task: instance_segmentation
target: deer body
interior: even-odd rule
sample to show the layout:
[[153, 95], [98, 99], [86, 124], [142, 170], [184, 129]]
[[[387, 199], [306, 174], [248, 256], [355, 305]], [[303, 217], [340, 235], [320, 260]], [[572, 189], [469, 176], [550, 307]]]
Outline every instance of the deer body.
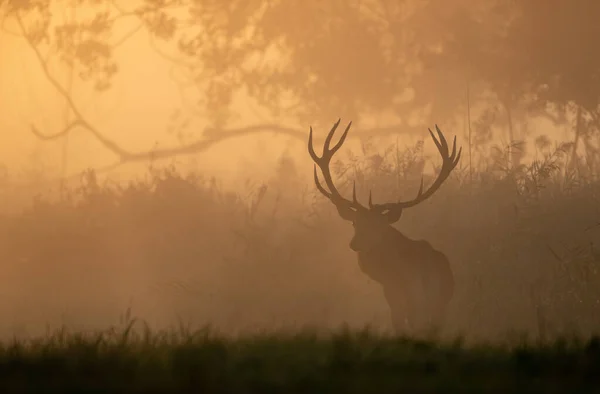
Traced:
[[357, 251], [358, 263], [361, 271], [374, 281], [380, 284], [392, 313], [392, 322], [396, 331], [401, 332], [442, 325], [446, 309], [453, 295], [454, 289], [454, 280], [450, 264], [445, 255], [432, 247], [426, 240], [412, 240], [390, 226], [381, 239], [381, 244], [368, 251]]
[[[456, 153], [456, 138], [451, 154], [442, 132], [436, 127], [439, 141], [430, 129], [429, 131], [443, 159], [443, 164], [438, 177], [424, 193], [422, 180], [418, 194], [413, 200], [383, 204], [373, 204], [370, 194], [368, 208], [357, 202], [355, 187], [352, 200], [344, 199], [337, 190], [333, 182], [329, 167], [332, 157], [341, 147], [348, 133], [351, 123], [347, 127], [337, 144], [330, 149], [331, 139], [341, 120], [337, 121], [327, 135], [321, 157], [317, 156], [312, 145], [312, 127], [309, 137], [308, 147], [309, 153], [315, 163], [314, 178], [317, 189], [335, 205], [341, 218], [352, 222], [355, 232], [349, 247], [357, 253], [359, 267], [366, 275], [381, 285], [391, 311], [393, 325], [397, 332], [403, 333], [407, 330], [419, 330], [442, 325], [446, 310], [454, 292], [454, 280], [449, 261], [445, 255], [431, 246], [427, 241], [410, 239], [391, 226], [400, 219], [403, 209], [417, 205], [432, 196], [445, 180], [460, 160], [461, 150]], [[317, 175], [317, 166], [321, 169], [327, 188], [322, 186]]]

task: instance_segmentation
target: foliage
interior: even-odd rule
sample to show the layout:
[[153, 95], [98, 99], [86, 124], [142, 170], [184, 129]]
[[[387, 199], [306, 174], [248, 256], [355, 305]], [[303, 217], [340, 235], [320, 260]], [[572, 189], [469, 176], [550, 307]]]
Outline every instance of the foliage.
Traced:
[[[361, 274], [348, 247], [352, 227], [338, 218], [334, 209], [299, 178], [291, 160], [282, 159], [277, 173], [261, 186], [225, 193], [217, 181], [178, 172], [175, 168], [151, 169], [148, 177], [125, 185], [100, 182], [90, 171], [79, 186], [55, 201], [39, 198], [30, 209], [1, 218], [0, 257], [7, 270], [2, 283], [8, 300], [22, 300], [18, 304], [0, 303], [3, 313], [15, 319], [5, 325], [7, 332], [33, 333], [42, 323], [65, 322], [76, 327], [104, 327], [118, 310], [129, 303], [153, 323], [164, 326], [177, 315], [230, 333], [277, 327], [317, 326], [330, 329], [344, 322], [355, 328], [369, 324], [385, 330], [390, 327], [388, 312], [380, 289]], [[564, 146], [553, 147], [540, 141], [538, 160], [527, 166], [509, 167], [507, 154], [479, 162], [472, 178], [460, 167], [433, 199], [405, 212], [398, 226], [408, 237], [426, 239], [449, 256], [457, 281], [457, 292], [451, 306], [447, 332], [464, 334], [469, 339], [499, 339], [512, 330], [543, 338], [574, 332], [585, 336], [598, 331], [600, 275], [598, 268], [598, 180], [592, 171], [566, 172]], [[410, 197], [418, 188], [420, 173], [431, 164], [420, 143], [405, 150], [394, 148], [379, 155], [365, 142], [364, 157], [354, 157], [346, 164], [342, 155], [336, 169], [341, 190], [349, 194], [352, 180], [357, 180], [358, 198], [365, 202], [370, 188], [376, 203]]]
[[587, 342], [562, 340], [541, 344], [519, 343], [508, 346], [489, 346], [463, 347], [460, 342], [448, 343], [381, 336], [368, 331], [356, 332], [341, 330], [326, 335], [315, 332], [261, 334], [233, 339], [224, 337], [206, 329], [194, 331], [182, 326], [179, 330], [152, 332], [147, 325], [141, 331], [134, 328], [135, 321], [130, 321], [124, 328], [89, 334], [76, 334], [63, 330], [51, 334], [45, 338], [7, 343], [0, 346], [0, 385], [4, 392], [47, 389], [71, 390], [134, 391], [152, 391], [187, 392], [191, 389], [207, 392], [302, 392], [313, 391], [358, 392], [365, 393], [408, 389], [419, 392], [462, 392], [466, 389], [479, 390], [491, 388], [518, 393], [545, 392], [572, 392], [573, 388], [588, 391], [598, 387], [600, 356], [598, 337]]
[[[64, 21], [49, 11], [71, 4], [68, 0], [50, 0], [32, 2], [8, 1], [9, 18], [18, 20], [18, 32], [26, 37], [32, 50], [48, 55], [38, 57], [44, 69], [55, 54], [65, 63], [75, 65], [82, 78], [93, 82], [98, 89], [108, 88], [112, 77], [119, 71], [114, 50], [136, 32], [144, 29], [163, 58], [173, 63], [202, 94], [198, 99], [200, 114], [218, 128], [236, 120], [235, 103], [257, 103], [274, 121], [310, 123], [339, 113], [358, 122], [377, 118], [389, 123], [395, 118], [398, 128], [413, 130], [409, 118], [426, 123], [455, 121], [465, 113], [467, 87], [474, 116], [474, 143], [486, 142], [491, 124], [508, 129], [510, 142], [526, 137], [526, 123], [533, 117], [542, 116], [562, 124], [578, 110], [584, 111], [585, 131], [594, 132], [599, 128], [599, 78], [600, 62], [593, 40], [600, 32], [594, 17], [600, 11], [595, 0], [580, 0], [569, 2], [536, 0], [521, 2], [507, 0], [479, 1], [403, 0], [335, 1], [326, 3], [314, 1], [165, 1], [145, 0], [137, 2], [99, 1], [80, 2], [88, 7], [73, 21]], [[125, 150], [103, 143], [124, 160], [135, 160]], [[116, 35], [131, 20], [139, 27], [124, 36]], [[102, 142], [101, 134], [93, 132], [95, 138]]]

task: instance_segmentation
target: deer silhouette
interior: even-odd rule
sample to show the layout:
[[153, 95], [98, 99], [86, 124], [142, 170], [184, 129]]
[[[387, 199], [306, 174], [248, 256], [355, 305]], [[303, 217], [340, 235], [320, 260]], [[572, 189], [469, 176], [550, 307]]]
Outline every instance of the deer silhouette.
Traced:
[[[441, 252], [433, 248], [427, 241], [410, 239], [392, 226], [401, 216], [404, 209], [415, 206], [429, 198], [437, 191], [459, 162], [462, 148], [457, 153], [455, 136], [451, 154], [446, 140], [439, 128], [435, 126], [439, 139], [429, 130], [443, 160], [441, 169], [436, 179], [427, 190], [423, 192], [423, 178], [416, 197], [412, 200], [381, 204], [373, 204], [370, 191], [369, 196], [368, 207], [361, 205], [356, 199], [356, 185], [354, 184], [352, 201], [342, 197], [335, 186], [329, 168], [332, 157], [342, 146], [347, 136], [352, 123], [350, 122], [338, 142], [330, 149], [331, 142], [335, 132], [340, 123], [341, 118], [332, 127], [325, 140], [321, 158], [316, 154], [313, 145], [313, 131], [311, 126], [308, 143], [308, 151], [314, 163], [314, 179], [317, 189], [334, 204], [341, 218], [353, 222], [354, 234], [349, 247], [357, 253], [359, 266], [362, 272], [381, 285], [391, 313], [392, 323], [397, 333], [415, 333], [420, 330], [432, 328], [441, 328], [444, 322], [447, 309], [454, 292], [454, 279], [448, 258]], [[317, 171], [317, 165], [322, 172], [326, 188], [320, 183]]]

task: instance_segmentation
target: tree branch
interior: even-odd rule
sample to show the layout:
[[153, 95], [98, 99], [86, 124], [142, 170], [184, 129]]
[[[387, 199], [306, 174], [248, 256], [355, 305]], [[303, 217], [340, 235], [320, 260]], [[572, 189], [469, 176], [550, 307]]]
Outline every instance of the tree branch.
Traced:
[[[165, 159], [177, 156], [189, 155], [206, 151], [213, 146], [231, 139], [237, 138], [254, 134], [270, 132], [295, 138], [303, 142], [307, 142], [307, 132], [302, 130], [287, 127], [275, 124], [261, 124], [232, 129], [224, 129], [209, 128], [205, 130], [203, 134], [205, 138], [195, 142], [177, 147], [157, 149], [139, 152], [130, 152], [126, 157], [122, 157], [119, 162], [107, 167], [112, 169], [121, 164], [150, 160], [156, 160]], [[381, 136], [403, 134], [408, 134], [414, 132], [417, 128], [401, 129], [390, 127], [366, 130], [360, 133], [355, 133], [349, 136], [351, 138], [357, 138], [369, 136]], [[317, 141], [325, 137], [315, 137]]]
[[[31, 131], [37, 138], [47, 141], [64, 137], [78, 127], [85, 129], [108, 150], [118, 157], [117, 162], [95, 170], [99, 172], [107, 172], [123, 164], [142, 161], [164, 159], [182, 155], [194, 154], [205, 151], [219, 143], [232, 139], [255, 134], [269, 132], [295, 138], [305, 143], [307, 138], [306, 130], [296, 129], [272, 123], [260, 124], [226, 130], [214, 128], [205, 129], [200, 140], [186, 145], [176, 147], [150, 150], [138, 152], [132, 152], [125, 149], [112, 140], [106, 137], [86, 119], [75, 103], [71, 95], [57, 80], [51, 73], [36, 44], [28, 33], [21, 17], [17, 11], [16, 16], [17, 22], [23, 36], [34, 53], [46, 78], [63, 98], [74, 115], [75, 119], [60, 131], [53, 134], [44, 133], [38, 130], [35, 126], [31, 124]], [[417, 128], [402, 125], [371, 129], [357, 134], [353, 133], [350, 138], [370, 136], [380, 136], [415, 133]], [[71, 178], [77, 175], [67, 177]]]
[[[71, 96], [68, 92], [54, 77], [50, 72], [47, 64], [44, 60], [38, 48], [29, 35], [18, 12], [17, 11], [16, 16], [17, 22], [26, 41], [34, 53], [44, 74], [48, 80], [56, 90], [65, 100], [67, 104], [75, 116], [75, 121], [77, 125], [86, 129], [104, 146], [118, 156], [122, 160], [131, 154], [123, 149], [113, 141], [107, 138], [90, 123], [86, 120], [75, 104]], [[65, 133], [64, 129], [61, 135], [65, 135], [74, 128], [70, 127]], [[34, 130], [41, 135], [32, 124], [32, 131]]]
[[[122, 157], [117, 161], [105, 166], [93, 169], [98, 174], [109, 172], [124, 164], [146, 161], [151, 161], [185, 155], [193, 154], [205, 151], [218, 144], [228, 140], [250, 135], [254, 134], [270, 132], [295, 138], [304, 144], [307, 142], [307, 132], [301, 130], [275, 124], [260, 124], [251, 126], [243, 127], [232, 129], [223, 129], [209, 128], [204, 131], [203, 135], [208, 138], [189, 144], [177, 147], [151, 150], [134, 153], [130, 153], [126, 156]], [[395, 127], [391, 126], [389, 127], [370, 129], [349, 135], [348, 138], [360, 138], [376, 136], [386, 136], [415, 133], [418, 128], [401, 126]], [[76, 173], [60, 179], [47, 181], [48, 184], [63, 181], [73, 180], [80, 177], [81, 173]], [[49, 136], [41, 135], [48, 139], [57, 138], [64, 135], [64, 129], [61, 133]], [[323, 140], [325, 136], [315, 136], [316, 141]]]
[[48, 141], [64, 137], [73, 129], [79, 126], [83, 126], [79, 120], [75, 120], [71, 122], [60, 131], [54, 134], [43, 134], [33, 125], [30, 126], [33, 134], [41, 140]]

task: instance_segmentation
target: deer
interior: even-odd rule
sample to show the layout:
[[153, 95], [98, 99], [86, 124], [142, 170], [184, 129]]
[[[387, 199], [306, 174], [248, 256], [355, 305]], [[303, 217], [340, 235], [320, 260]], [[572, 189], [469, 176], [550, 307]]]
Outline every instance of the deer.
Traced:
[[[308, 150], [314, 164], [314, 180], [317, 190], [333, 203], [340, 217], [344, 220], [352, 222], [355, 232], [348, 246], [357, 254], [359, 270], [380, 285], [390, 310], [393, 329], [398, 334], [416, 333], [421, 330], [430, 329], [441, 329], [445, 320], [447, 310], [454, 293], [455, 282], [449, 260], [446, 255], [433, 247], [428, 241], [411, 239], [392, 226], [400, 219], [404, 210], [416, 206], [429, 198], [437, 191], [457, 165], [461, 157], [462, 147], [457, 152], [455, 135], [451, 154], [447, 142], [439, 127], [435, 126], [439, 140], [430, 129], [428, 130], [442, 158], [442, 165], [437, 177], [426, 191], [423, 191], [423, 177], [416, 197], [412, 200], [378, 204], [373, 203], [371, 190], [369, 193], [368, 207], [358, 202], [356, 195], [356, 182], [353, 183], [352, 201], [343, 197], [334, 184], [330, 170], [330, 163], [334, 155], [344, 144], [352, 123], [351, 121], [336, 144], [331, 148], [331, 141], [342, 119], [338, 119], [325, 138], [321, 158], [316, 154], [313, 145], [313, 130], [311, 125], [308, 141]], [[326, 187], [321, 184], [316, 167], [321, 171]]]

